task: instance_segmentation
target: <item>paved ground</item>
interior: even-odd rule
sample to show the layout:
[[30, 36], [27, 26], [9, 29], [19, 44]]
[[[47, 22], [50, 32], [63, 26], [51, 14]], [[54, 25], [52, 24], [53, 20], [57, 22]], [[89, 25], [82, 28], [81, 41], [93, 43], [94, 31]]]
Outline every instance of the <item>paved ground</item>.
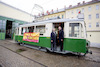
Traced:
[[[5, 40], [7, 41], [0, 41], [0, 65], [2, 65], [2, 67], [100, 67], [100, 49], [95, 48], [91, 48], [91, 49], [93, 52], [93, 54], [92, 55], [88, 54], [87, 53], [86, 57], [82, 57], [78, 58], [78, 57], [72, 54], [67, 54], [65, 55], [52, 53], [48, 53], [40, 51], [33, 49], [32, 49], [22, 46], [19, 45], [11, 42], [12, 41]], [[15, 51], [19, 49], [22, 48], [26, 50], [27, 51], [19, 52]]]

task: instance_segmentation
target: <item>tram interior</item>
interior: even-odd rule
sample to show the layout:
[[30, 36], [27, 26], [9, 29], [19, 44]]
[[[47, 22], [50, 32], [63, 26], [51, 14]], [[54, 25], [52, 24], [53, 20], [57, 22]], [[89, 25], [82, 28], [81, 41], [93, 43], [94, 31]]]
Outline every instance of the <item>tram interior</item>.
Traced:
[[61, 26], [63, 31], [64, 29], [64, 22], [60, 23], [53, 23], [53, 27], [56, 29], [57, 39], [56, 43], [57, 47], [56, 46], [57, 49], [55, 50], [60, 51], [60, 46], [58, 37], [59, 37], [58, 33], [59, 33], [58, 27]]
[[11, 40], [12, 34], [12, 21], [7, 20], [6, 27], [6, 38], [10, 38]]
[[34, 26], [30, 26], [32, 27], [28, 27], [29, 32], [34, 32]]
[[26, 32], [31, 32], [29, 33], [34, 32], [34, 26], [29, 27], [27, 28], [28, 27], [23, 27], [21, 30], [21, 34], [24, 34]]

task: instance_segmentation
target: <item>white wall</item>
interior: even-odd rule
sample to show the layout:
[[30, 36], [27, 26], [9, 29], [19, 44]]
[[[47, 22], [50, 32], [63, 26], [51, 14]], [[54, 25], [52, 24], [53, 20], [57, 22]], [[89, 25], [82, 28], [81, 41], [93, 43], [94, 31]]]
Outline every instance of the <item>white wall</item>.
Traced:
[[0, 16], [2, 16], [15, 19], [24, 21], [28, 22], [32, 22], [33, 19], [32, 18], [30, 15], [30, 14], [24, 12], [16, 9], [4, 4], [1, 2], [0, 3]]

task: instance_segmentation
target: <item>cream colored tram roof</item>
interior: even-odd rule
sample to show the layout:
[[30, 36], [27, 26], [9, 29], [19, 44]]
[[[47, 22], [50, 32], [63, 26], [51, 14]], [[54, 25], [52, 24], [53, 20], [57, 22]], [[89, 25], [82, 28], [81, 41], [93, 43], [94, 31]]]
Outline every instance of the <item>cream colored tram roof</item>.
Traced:
[[84, 21], [84, 19], [55, 19], [57, 20], [53, 19], [55, 20], [46, 20], [37, 22], [26, 24], [24, 24], [17, 27], [22, 27], [33, 26], [40, 25], [48, 23], [54, 23], [67, 22], [75, 22], [80, 21]]

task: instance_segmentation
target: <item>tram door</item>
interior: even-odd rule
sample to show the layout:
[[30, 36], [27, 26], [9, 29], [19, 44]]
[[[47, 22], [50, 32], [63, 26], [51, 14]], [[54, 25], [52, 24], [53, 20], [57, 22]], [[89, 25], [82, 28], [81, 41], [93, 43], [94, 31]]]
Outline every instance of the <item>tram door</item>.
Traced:
[[64, 29], [64, 23], [53, 23], [53, 26], [56, 30], [57, 38], [57, 42], [56, 40], [57, 43], [56, 44], [59, 48], [59, 38], [58, 40], [59, 34], [58, 36], [59, 32], [58, 27], [61, 26], [63, 31]]

